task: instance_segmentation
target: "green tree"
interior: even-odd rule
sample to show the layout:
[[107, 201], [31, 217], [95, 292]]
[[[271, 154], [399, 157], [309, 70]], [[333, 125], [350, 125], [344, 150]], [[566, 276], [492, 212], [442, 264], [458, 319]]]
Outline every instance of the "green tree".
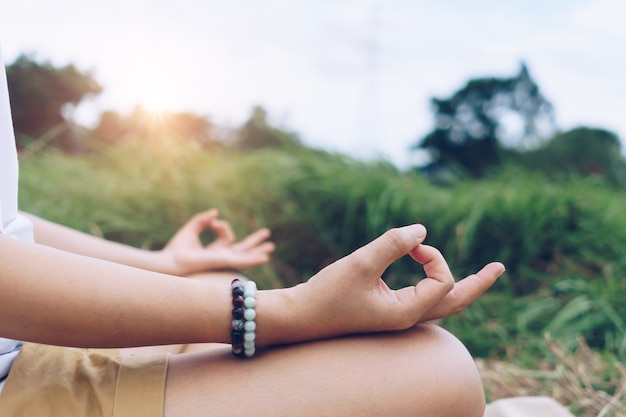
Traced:
[[56, 67], [48, 62], [39, 63], [31, 56], [22, 54], [11, 64], [7, 68], [7, 75], [14, 125], [18, 147], [22, 147], [31, 141], [36, 139], [47, 141], [67, 150], [74, 150], [77, 144], [67, 117], [71, 113], [71, 109], [78, 105], [86, 96], [99, 94], [103, 89], [89, 72], [81, 72], [73, 65], [67, 65], [63, 67]]
[[217, 146], [218, 142], [215, 136], [213, 123], [205, 116], [187, 112], [160, 111], [156, 112], [147, 110], [138, 105], [131, 114], [126, 116], [113, 111], [106, 111], [101, 114], [98, 125], [91, 131], [91, 136], [101, 142], [108, 143], [114, 143], [128, 137], [137, 137], [146, 139], [167, 137], [194, 142], [205, 148], [212, 148]]
[[270, 125], [267, 120], [268, 116], [266, 110], [259, 106], [255, 106], [249, 119], [239, 130], [234, 144], [237, 149], [244, 150], [252, 150], [269, 147], [282, 148], [299, 148], [304, 147], [296, 134], [284, 130]]
[[[552, 106], [541, 93], [538, 86], [530, 75], [527, 66], [522, 63], [518, 75], [508, 78], [499, 78], [493, 77], [473, 79], [449, 98], [431, 98], [434, 115], [435, 128], [413, 147], [413, 149], [426, 149], [431, 155], [433, 165], [450, 167], [461, 170], [474, 177], [481, 177], [492, 167], [501, 162], [502, 149], [506, 147], [522, 147], [540, 137], [544, 128], [553, 128]], [[519, 125], [517, 137], [511, 131], [511, 125]]]
[[538, 149], [526, 152], [520, 155], [520, 159], [525, 167], [543, 172], [550, 175], [575, 174], [586, 176], [595, 175], [606, 179], [613, 183], [626, 184], [626, 163], [621, 151], [622, 147], [621, 142], [616, 134], [605, 129], [588, 127], [578, 127], [568, 131], [558, 133], [548, 140]]

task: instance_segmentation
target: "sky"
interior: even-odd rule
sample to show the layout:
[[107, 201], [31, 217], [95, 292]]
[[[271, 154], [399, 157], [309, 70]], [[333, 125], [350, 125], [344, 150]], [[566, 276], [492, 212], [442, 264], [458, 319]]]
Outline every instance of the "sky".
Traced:
[[75, 64], [81, 71], [91, 71], [104, 90], [101, 95], [82, 104], [75, 112], [74, 119], [88, 126], [96, 123], [99, 113], [108, 109], [128, 113], [138, 104], [206, 115], [219, 126], [236, 127], [246, 122], [255, 104], [266, 108], [272, 124], [297, 133], [307, 145], [344, 153], [363, 159], [385, 158], [404, 168], [422, 160], [423, 156], [408, 149], [433, 128], [430, 97], [448, 98], [471, 78], [492, 76], [509, 77], [517, 75], [522, 60], [555, 110], [557, 126], [564, 131], [580, 125], [609, 129], [626, 141], [626, 23], [626, 2], [619, 0], [471, 0], [235, 0], [227, 1], [205, 0], [1, 0], [0, 5], [0, 43], [7, 65], [21, 53], [31, 53], [38, 59], [58, 65]]

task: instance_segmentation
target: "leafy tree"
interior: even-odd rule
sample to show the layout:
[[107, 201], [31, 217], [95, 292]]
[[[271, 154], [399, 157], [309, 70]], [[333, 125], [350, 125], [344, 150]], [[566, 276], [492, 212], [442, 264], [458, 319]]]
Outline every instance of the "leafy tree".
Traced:
[[101, 142], [110, 143], [114, 143], [126, 136], [132, 133], [132, 125], [129, 123], [128, 118], [115, 111], [108, 110], [101, 113], [98, 125], [91, 131], [91, 136]]
[[282, 130], [269, 124], [267, 120], [267, 113], [261, 106], [255, 106], [249, 119], [239, 130], [234, 144], [237, 149], [244, 150], [252, 150], [269, 147], [284, 148], [299, 148], [304, 147], [296, 134]]
[[41, 63], [34, 60], [30, 55], [20, 55], [12, 64], [7, 67], [7, 75], [14, 125], [18, 147], [22, 147], [34, 139], [46, 140], [67, 150], [72, 150], [76, 145], [75, 139], [67, 119], [68, 111], [80, 103], [86, 96], [98, 94], [103, 90], [90, 73], [79, 71], [73, 64], [62, 67], [55, 67], [47, 62]]
[[604, 178], [612, 182], [626, 184], [626, 163], [621, 151], [622, 147], [620, 140], [616, 134], [601, 128], [583, 127], [578, 127], [567, 131], [556, 134], [539, 148], [520, 155], [520, 159], [524, 166], [535, 170], [539, 170], [550, 175], [557, 175], [574, 173], [584, 176], [595, 175]]
[[148, 139], [168, 137], [173, 138], [187, 140], [200, 144], [203, 148], [211, 148], [217, 144], [214, 133], [214, 125], [207, 117], [187, 112], [181, 112], [163, 111], [155, 112], [147, 110], [138, 105], [130, 115], [125, 116], [113, 111], [106, 111], [101, 114], [99, 124], [91, 133], [94, 138], [104, 143], [114, 143], [130, 136]]
[[[445, 166], [463, 170], [474, 177], [482, 177], [489, 168], [500, 163], [503, 149], [513, 141], [513, 145], [519, 146], [534, 140], [541, 136], [542, 127], [546, 126], [551, 128], [553, 124], [552, 106], [540, 92], [539, 88], [530, 75], [527, 66], [522, 63], [518, 75], [510, 78], [497, 78], [493, 77], [473, 79], [449, 98], [431, 98], [434, 114], [435, 128], [413, 147], [413, 149], [423, 148], [429, 151], [435, 166]], [[514, 138], [510, 131], [514, 124], [520, 125], [518, 138]]]

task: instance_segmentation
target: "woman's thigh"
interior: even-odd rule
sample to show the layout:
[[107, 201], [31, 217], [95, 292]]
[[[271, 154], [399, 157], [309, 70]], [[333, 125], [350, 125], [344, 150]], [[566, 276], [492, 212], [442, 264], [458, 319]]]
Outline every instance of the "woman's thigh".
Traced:
[[222, 416], [373, 416], [483, 416], [484, 398], [479, 375], [472, 359], [461, 343], [446, 331], [436, 326], [422, 325], [408, 331], [398, 333], [348, 337], [268, 349], [251, 359], [243, 360], [231, 357], [228, 345], [217, 350], [171, 356], [169, 363], [165, 397], [165, 417]]

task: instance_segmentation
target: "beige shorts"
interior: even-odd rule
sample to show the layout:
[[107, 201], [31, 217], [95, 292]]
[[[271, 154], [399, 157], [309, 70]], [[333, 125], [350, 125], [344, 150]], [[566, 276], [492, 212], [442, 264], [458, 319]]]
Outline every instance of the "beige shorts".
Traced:
[[168, 359], [167, 355], [147, 357], [134, 356], [121, 358], [115, 350], [85, 349], [69, 348], [26, 343], [14, 363], [0, 397], [0, 416], [5, 417], [149, 417], [163, 417], [164, 390]]

